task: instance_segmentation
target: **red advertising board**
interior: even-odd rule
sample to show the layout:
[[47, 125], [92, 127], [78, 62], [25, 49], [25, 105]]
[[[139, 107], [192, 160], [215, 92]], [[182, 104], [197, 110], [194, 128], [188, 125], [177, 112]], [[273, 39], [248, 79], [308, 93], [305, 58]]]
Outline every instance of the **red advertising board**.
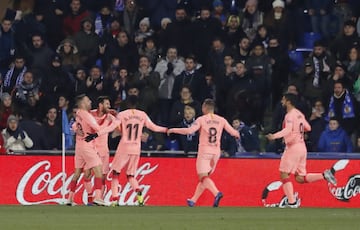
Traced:
[[[21, 204], [25, 205], [42, 204], [54, 204], [62, 202], [62, 191], [63, 179], [61, 156], [0, 156], [0, 166], [2, 170], [0, 177], [0, 204]], [[220, 206], [263, 206], [263, 201], [269, 206], [273, 206], [281, 201], [283, 195], [278, 170], [279, 159], [221, 159], [214, 174], [211, 176], [216, 183], [218, 188], [225, 194]], [[195, 158], [157, 158], [145, 157], [141, 159], [136, 176], [144, 189], [145, 205], [154, 205], [179, 206], [186, 205], [186, 198], [191, 197], [197, 183], [197, 178], [195, 170]], [[321, 172], [327, 168], [333, 168], [338, 182], [337, 186], [332, 186], [325, 181], [321, 181], [301, 185], [294, 183], [294, 187], [302, 201], [302, 207], [360, 207], [360, 159], [341, 160], [309, 159], [307, 168], [309, 172]], [[127, 183], [125, 175], [120, 175], [121, 188], [120, 199], [120, 205], [135, 205], [136, 195], [131, 189], [129, 183]], [[63, 193], [67, 195], [69, 191], [69, 183], [72, 177], [73, 167], [73, 156], [66, 156], [65, 185]], [[86, 196], [81, 179], [78, 184], [75, 201], [79, 204], [86, 203]], [[207, 190], [196, 205], [211, 206], [214, 198]], [[105, 199], [108, 202], [112, 192], [107, 189]], [[108, 177], [107, 188], [111, 185]]]

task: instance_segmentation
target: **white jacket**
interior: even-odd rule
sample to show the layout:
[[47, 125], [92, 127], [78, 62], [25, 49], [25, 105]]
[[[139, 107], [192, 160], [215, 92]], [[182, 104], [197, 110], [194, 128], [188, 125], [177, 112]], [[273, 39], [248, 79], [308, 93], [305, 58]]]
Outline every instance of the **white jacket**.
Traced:
[[33, 142], [30, 137], [29, 137], [25, 131], [23, 131], [25, 136], [25, 137], [23, 140], [19, 134], [17, 138], [15, 138], [9, 134], [6, 129], [3, 129], [1, 133], [2, 133], [4, 141], [4, 145], [7, 150], [10, 151], [19, 151], [26, 150], [26, 148], [30, 148], [33, 146]]

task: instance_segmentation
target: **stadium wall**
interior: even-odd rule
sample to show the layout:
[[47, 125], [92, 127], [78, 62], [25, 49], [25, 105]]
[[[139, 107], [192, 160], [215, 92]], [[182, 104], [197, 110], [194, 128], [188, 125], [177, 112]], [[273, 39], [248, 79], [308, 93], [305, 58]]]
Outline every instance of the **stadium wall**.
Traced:
[[[0, 176], [0, 204], [20, 204], [24, 205], [47, 204], [59, 204], [63, 202], [62, 196], [63, 174], [65, 177], [65, 196], [69, 191], [69, 184], [72, 177], [73, 167], [73, 156], [66, 156], [65, 174], [62, 173], [61, 156], [25, 156], [6, 155], [0, 157], [0, 166], [2, 172]], [[220, 159], [215, 172], [212, 176], [218, 187], [225, 194], [220, 206], [266, 206], [271, 207], [281, 205], [283, 196], [278, 170], [279, 157], [253, 158]], [[191, 197], [197, 183], [197, 178], [195, 170], [195, 158], [142, 157], [136, 174], [140, 184], [144, 188], [145, 204], [153, 206], [181, 206], [186, 205], [186, 198]], [[309, 172], [321, 172], [325, 169], [333, 167], [338, 183], [336, 187], [324, 181], [301, 185], [294, 184], [295, 190], [302, 200], [302, 207], [360, 207], [360, 159], [309, 159], [307, 168]], [[136, 195], [131, 189], [129, 183], [126, 182], [126, 177], [122, 174], [120, 178], [121, 189], [120, 200], [120, 205], [136, 205]], [[77, 188], [75, 202], [79, 204], [86, 203], [87, 195], [82, 184], [82, 176]], [[205, 206], [212, 206], [213, 198], [210, 192], [206, 191], [196, 205]], [[109, 201], [111, 193], [109, 189], [111, 179], [107, 178], [107, 187], [105, 200]]]

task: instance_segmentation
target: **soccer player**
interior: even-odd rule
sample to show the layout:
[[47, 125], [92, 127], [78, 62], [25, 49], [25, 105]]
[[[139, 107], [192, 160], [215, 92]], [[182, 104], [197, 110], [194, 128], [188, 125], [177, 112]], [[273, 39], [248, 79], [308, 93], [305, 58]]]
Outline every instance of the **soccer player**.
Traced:
[[76, 101], [78, 109], [76, 115], [76, 120], [75, 124], [77, 129], [76, 134], [75, 157], [75, 170], [74, 175], [70, 184], [70, 192], [67, 204], [72, 206], [77, 182], [83, 169], [84, 171], [91, 169], [94, 171], [95, 178], [94, 186], [95, 198], [93, 201], [94, 204], [103, 206], [105, 204], [102, 198], [101, 188], [102, 186], [102, 171], [101, 160], [99, 156], [95, 146], [95, 142], [91, 140], [87, 137], [84, 138], [84, 134], [98, 132], [92, 135], [95, 136], [100, 136], [113, 130], [115, 125], [111, 126], [103, 127], [98, 125], [94, 117], [90, 114], [91, 104], [91, 100], [84, 94], [78, 96]]
[[283, 184], [283, 190], [288, 200], [288, 207], [297, 208], [300, 206], [300, 199], [294, 196], [293, 185], [289, 178], [291, 174], [295, 174], [295, 180], [299, 183], [303, 183], [312, 182], [325, 179], [329, 182], [335, 185], [336, 184], [336, 180], [332, 172], [328, 169], [321, 173], [307, 173], [306, 168], [307, 149], [304, 140], [304, 132], [311, 131], [311, 127], [301, 112], [294, 106], [297, 100], [295, 95], [287, 93], [282, 98], [281, 102], [283, 107], [286, 108], [287, 113], [284, 118], [282, 130], [273, 134], [268, 134], [267, 137], [270, 140], [274, 140], [279, 138], [283, 138], [286, 146], [283, 154], [281, 158], [279, 169], [280, 173], [280, 177]]
[[184, 135], [193, 133], [200, 129], [198, 156], [197, 154], [196, 166], [199, 182], [192, 198], [186, 200], [189, 207], [193, 207], [205, 189], [210, 190], [215, 197], [213, 207], [218, 207], [220, 201], [223, 196], [223, 193], [219, 191], [210, 176], [215, 170], [216, 165], [220, 157], [221, 152], [220, 145], [221, 135], [224, 128], [230, 135], [240, 139], [239, 132], [231, 127], [231, 126], [223, 117], [214, 114], [215, 104], [212, 99], [206, 99], [202, 105], [202, 111], [204, 115], [196, 119], [196, 121], [188, 128], [173, 128], [168, 130], [167, 134], [176, 133]]
[[127, 178], [132, 188], [137, 194], [137, 199], [139, 206], [144, 206], [144, 200], [142, 195], [142, 191], [135, 176], [141, 152], [141, 134], [144, 126], [155, 132], [167, 132], [167, 128], [155, 125], [146, 114], [145, 112], [136, 109], [138, 97], [134, 95], [128, 96], [128, 103], [129, 109], [121, 112], [117, 115], [117, 118], [120, 122], [120, 129], [122, 133], [122, 137], [117, 148], [111, 167], [112, 175], [111, 190], [112, 188], [112, 196], [111, 200], [113, 206], [118, 205], [119, 195], [119, 182], [118, 178], [122, 169], [126, 168], [126, 172]]
[[[98, 99], [98, 105], [97, 109], [91, 110], [90, 112], [94, 117], [100, 126], [110, 126], [115, 118], [112, 114], [115, 114], [115, 111], [111, 110], [111, 105], [109, 96], [99, 96]], [[96, 138], [95, 143], [96, 150], [97, 150], [101, 160], [102, 164], [102, 175], [103, 173], [102, 182], [102, 186], [101, 191], [103, 195], [104, 192], [106, 177], [109, 171], [109, 157], [108, 136], [108, 132]], [[88, 194], [88, 205], [91, 205], [93, 199], [92, 194], [92, 190], [91, 179], [92, 175], [90, 170], [84, 171], [84, 186]], [[113, 126], [114, 130], [117, 126]], [[119, 124], [114, 124], [117, 125]]]

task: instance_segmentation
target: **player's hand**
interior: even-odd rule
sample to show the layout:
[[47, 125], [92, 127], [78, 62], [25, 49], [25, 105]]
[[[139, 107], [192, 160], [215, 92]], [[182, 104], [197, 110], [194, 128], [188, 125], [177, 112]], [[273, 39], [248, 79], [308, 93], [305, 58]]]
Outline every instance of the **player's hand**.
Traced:
[[167, 132], [168, 137], [171, 133], [173, 133], [172, 130], [173, 129], [168, 129]]
[[265, 136], [269, 139], [267, 140], [274, 140], [275, 139], [273, 135], [274, 134], [269, 134]]
[[93, 140], [98, 137], [98, 134], [96, 133], [86, 133], [89, 134], [85, 137], [85, 141], [88, 142], [89, 142]]

